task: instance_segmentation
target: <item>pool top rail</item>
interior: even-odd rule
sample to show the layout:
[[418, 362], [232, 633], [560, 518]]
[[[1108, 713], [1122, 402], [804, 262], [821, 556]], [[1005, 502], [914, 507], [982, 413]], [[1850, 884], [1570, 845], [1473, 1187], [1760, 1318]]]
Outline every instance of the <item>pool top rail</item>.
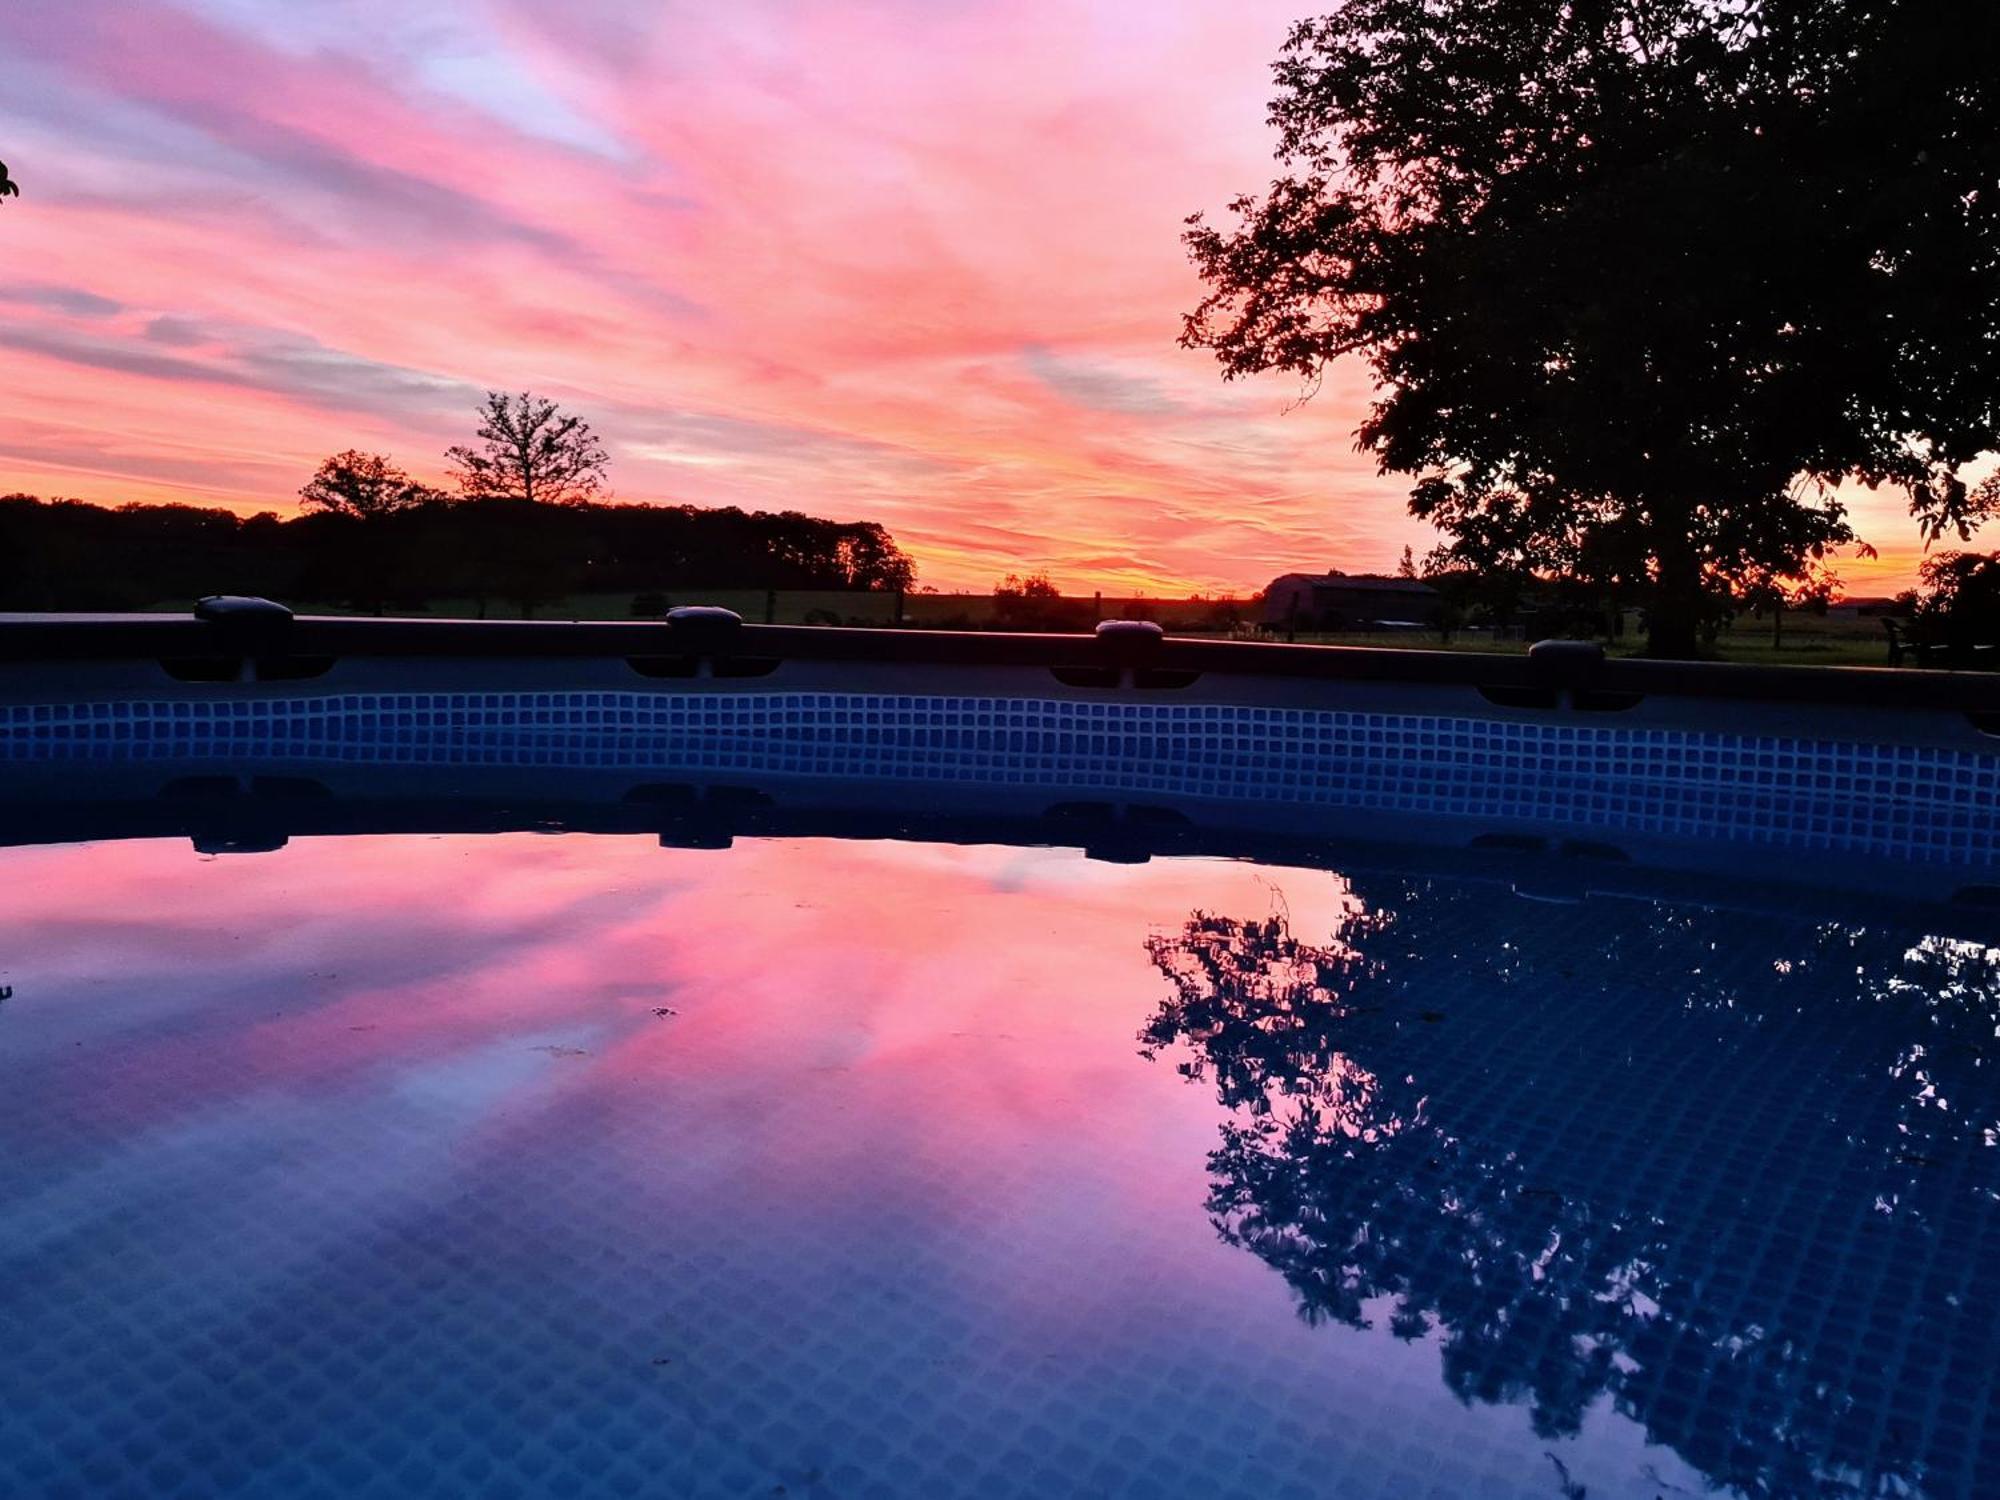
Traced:
[[1521, 654], [1298, 644], [1174, 637], [1142, 622], [1106, 622], [1095, 635], [946, 631], [744, 624], [724, 610], [683, 609], [662, 622], [488, 621], [292, 616], [280, 608], [271, 613], [0, 615], [0, 665], [146, 659], [174, 662], [241, 658], [300, 664], [299, 676], [311, 676], [310, 665], [345, 658], [623, 658], [648, 675], [676, 675], [679, 664], [722, 663], [721, 675], [748, 675], [779, 661], [1048, 669], [1072, 686], [1117, 688], [1143, 673], [1142, 685], [1164, 689], [1189, 684], [1203, 675], [1473, 687], [1498, 702], [1532, 706], [1560, 691], [1582, 707], [1620, 708], [1647, 696], [1958, 712], [2000, 724], [2000, 674], [1865, 667], [1774, 666], [1607, 657], [1594, 642], [1544, 642]]

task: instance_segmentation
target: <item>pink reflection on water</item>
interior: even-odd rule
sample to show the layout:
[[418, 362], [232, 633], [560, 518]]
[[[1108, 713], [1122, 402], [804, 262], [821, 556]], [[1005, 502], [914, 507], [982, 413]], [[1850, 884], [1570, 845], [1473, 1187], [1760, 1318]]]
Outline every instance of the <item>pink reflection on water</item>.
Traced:
[[[484, 1150], [562, 1110], [631, 1108], [637, 1095], [670, 1098], [686, 1149], [716, 1152], [738, 1174], [808, 1189], [860, 1161], [894, 1161], [954, 1183], [980, 1181], [986, 1207], [1058, 1177], [1079, 1193], [1159, 1193], [1183, 1213], [1194, 1202], [1214, 1117], [1196, 1093], [1135, 1060], [1133, 1034], [1160, 993], [1144, 939], [1198, 909], [1260, 914], [1285, 902], [1297, 930], [1333, 934], [1352, 904], [1339, 876], [1205, 860], [1107, 866], [1073, 851], [818, 841], [745, 841], [729, 852], [662, 849], [646, 838], [512, 836], [301, 840], [272, 854], [202, 858], [171, 842], [14, 850], [5, 854], [9, 1046], [39, 1051], [50, 1066], [34, 1083], [64, 1112], [123, 1124], [166, 1122], [271, 1089], [307, 1096], [385, 1087], [429, 1111], [432, 1150]], [[1134, 1149], [1183, 1162], [1184, 1173], [1121, 1172]], [[139, 1068], [178, 1083], [137, 1097], [127, 1085]], [[966, 1174], [966, 1156], [984, 1153], [992, 1169]], [[834, 1112], [842, 1129], [801, 1128]]]
[[[303, 839], [275, 853], [203, 859], [167, 842], [0, 851], [0, 981], [16, 988], [0, 1015], [9, 1147], [0, 1168], [14, 1254], [47, 1278], [81, 1267], [99, 1324], [230, 1342], [243, 1329], [340, 1327], [341, 1356], [388, 1309], [430, 1357], [458, 1371], [457, 1316], [514, 1330], [479, 1343], [482, 1361], [525, 1351], [658, 1419], [685, 1389], [793, 1414], [799, 1392], [839, 1407], [862, 1436], [972, 1415], [1020, 1430], [1004, 1381], [1088, 1430], [1095, 1401], [1156, 1440], [1239, 1411], [1249, 1432], [1367, 1468], [1380, 1431], [1420, 1433], [1422, 1451], [1543, 1477], [1545, 1442], [1511, 1409], [1463, 1401], [1437, 1379], [1432, 1343], [1333, 1337], [1300, 1321], [1282, 1277], [1215, 1236], [1204, 1210], [1219, 1113], [1213, 1092], [1139, 1058], [1137, 1033], [1164, 995], [1147, 942], [1205, 911], [1249, 920], [1280, 910], [1300, 938], [1336, 944], [1357, 903], [1339, 875], [1208, 860], [1096, 864], [1074, 850], [751, 839], [726, 852], [662, 849], [646, 838], [506, 836]], [[1613, 1470], [1692, 1478], [1607, 1414], [1594, 1441]], [[398, 1385], [384, 1406], [402, 1421], [412, 1396]]]

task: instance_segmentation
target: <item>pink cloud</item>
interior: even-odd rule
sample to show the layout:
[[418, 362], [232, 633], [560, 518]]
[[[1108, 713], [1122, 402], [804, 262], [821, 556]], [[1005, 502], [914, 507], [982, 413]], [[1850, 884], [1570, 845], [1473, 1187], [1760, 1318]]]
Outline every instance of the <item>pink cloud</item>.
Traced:
[[[176, 497], [278, 509], [328, 450], [382, 447], [428, 478], [469, 417], [452, 395], [495, 385], [544, 389], [591, 416], [611, 445], [622, 497], [772, 507], [884, 520], [915, 553], [929, 582], [978, 587], [1026, 563], [1075, 588], [1253, 588], [1295, 566], [1381, 567], [1432, 540], [1350, 439], [1367, 399], [1361, 371], [1343, 372], [1303, 409], [1283, 379], [1224, 386], [1210, 362], [1173, 344], [1198, 287], [1177, 243], [1182, 218], [1268, 178], [1267, 69], [1298, 0], [1215, 7], [1047, 0], [1001, 6], [769, 3], [667, 9], [630, 0], [551, 9], [510, 0], [407, 9], [371, 0], [300, 13], [274, 0], [84, 0], [36, 10], [17, 31], [0, 136], [28, 196], [4, 210], [7, 273], [41, 294], [5, 307], [0, 486], [112, 499]], [[1890, 498], [1860, 507], [1879, 543], [1909, 536]]]

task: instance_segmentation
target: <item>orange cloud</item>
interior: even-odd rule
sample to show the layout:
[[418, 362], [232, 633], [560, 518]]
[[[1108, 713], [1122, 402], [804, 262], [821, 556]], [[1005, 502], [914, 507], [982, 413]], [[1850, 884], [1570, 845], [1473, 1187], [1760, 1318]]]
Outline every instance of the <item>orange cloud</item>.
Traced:
[[[1351, 440], [1368, 393], [1360, 370], [1344, 371], [1304, 408], [1283, 379], [1224, 386], [1210, 361], [1173, 344], [1198, 287], [1177, 243], [1182, 217], [1268, 178], [1267, 71], [1297, 0], [1189, 7], [1048, 0], [999, 8], [811, 3], [674, 8], [614, 0], [551, 11], [519, 0], [410, 9], [387, 0], [300, 9], [271, 0], [77, 0], [36, 10], [15, 28], [0, 133], [27, 196], [4, 209], [0, 305], [1, 489], [290, 509], [296, 487], [331, 449], [378, 447], [433, 480], [482, 387], [536, 387], [589, 414], [611, 446], [623, 498], [781, 508], [886, 522], [937, 585], [983, 587], [1003, 572], [1042, 567], [1072, 589], [1249, 589], [1298, 566], [1383, 567], [1434, 540]], [[1893, 498], [1863, 496], [1856, 509], [1883, 559], [1843, 569], [1851, 584], [1888, 588], [1913, 567], [1914, 534]]]

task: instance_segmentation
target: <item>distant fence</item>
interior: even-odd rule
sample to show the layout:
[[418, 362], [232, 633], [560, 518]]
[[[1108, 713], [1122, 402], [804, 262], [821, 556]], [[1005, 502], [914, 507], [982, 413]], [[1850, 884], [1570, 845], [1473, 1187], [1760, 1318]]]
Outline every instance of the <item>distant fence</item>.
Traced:
[[[687, 587], [654, 591], [581, 593], [549, 598], [534, 606], [532, 618], [596, 620], [659, 619], [672, 607], [708, 604], [731, 609], [747, 622], [787, 625], [900, 626], [934, 629], [1087, 631], [1103, 619], [1149, 619], [1175, 631], [1224, 633], [1258, 620], [1259, 599], [1163, 599], [1140, 596], [1074, 595], [1051, 598], [996, 597], [990, 593], [887, 592], [852, 590]], [[507, 599], [434, 598], [421, 605], [391, 606], [381, 612], [437, 618], [524, 618], [519, 604]], [[282, 600], [305, 614], [347, 615], [373, 612], [345, 601], [289, 598]], [[157, 600], [149, 609], [171, 613], [186, 611], [189, 599]]]
[[1200, 599], [1183, 600], [1104, 595], [998, 599], [992, 594], [903, 593], [821, 590], [686, 589], [633, 596], [632, 614], [649, 617], [681, 604], [711, 604], [729, 608], [752, 623], [879, 626], [900, 624], [920, 628], [1087, 629], [1103, 618], [1145, 618], [1181, 630], [1226, 630], [1255, 616], [1255, 602]]

